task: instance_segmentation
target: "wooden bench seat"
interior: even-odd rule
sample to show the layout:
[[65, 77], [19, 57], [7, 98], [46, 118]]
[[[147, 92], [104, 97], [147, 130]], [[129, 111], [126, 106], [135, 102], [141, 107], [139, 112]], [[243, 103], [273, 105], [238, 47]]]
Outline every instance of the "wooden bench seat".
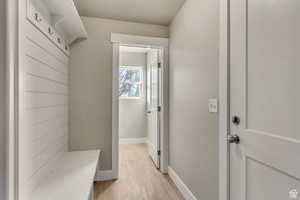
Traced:
[[89, 151], [67, 152], [58, 160], [53, 165], [50, 169], [50, 172], [34, 191], [33, 196], [33, 200], [86, 200], [93, 199], [93, 184], [95, 175], [97, 168], [100, 153], [97, 149], [96, 151]]

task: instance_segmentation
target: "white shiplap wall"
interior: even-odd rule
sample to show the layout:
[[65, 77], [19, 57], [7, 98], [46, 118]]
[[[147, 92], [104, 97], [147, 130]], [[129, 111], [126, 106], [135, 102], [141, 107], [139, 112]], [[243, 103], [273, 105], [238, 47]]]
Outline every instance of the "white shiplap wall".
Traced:
[[19, 149], [19, 196], [20, 200], [25, 200], [30, 199], [30, 193], [39, 183], [48, 172], [48, 169], [55, 160], [68, 150], [68, 57], [40, 32], [27, 20], [21, 20], [21, 28], [24, 27], [20, 32], [20, 47], [19, 51], [20, 55], [19, 70]]

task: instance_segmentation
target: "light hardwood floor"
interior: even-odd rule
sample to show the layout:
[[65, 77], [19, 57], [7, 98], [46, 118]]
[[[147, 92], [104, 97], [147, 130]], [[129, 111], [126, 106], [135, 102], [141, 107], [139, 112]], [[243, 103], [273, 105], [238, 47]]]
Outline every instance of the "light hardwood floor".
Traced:
[[175, 186], [170, 179], [168, 175], [164, 175], [157, 170], [151, 160], [148, 153], [146, 144], [127, 144], [123, 145], [120, 145], [120, 175], [119, 180], [113, 181], [99, 182], [95, 183], [95, 200], [183, 200], [183, 198]]

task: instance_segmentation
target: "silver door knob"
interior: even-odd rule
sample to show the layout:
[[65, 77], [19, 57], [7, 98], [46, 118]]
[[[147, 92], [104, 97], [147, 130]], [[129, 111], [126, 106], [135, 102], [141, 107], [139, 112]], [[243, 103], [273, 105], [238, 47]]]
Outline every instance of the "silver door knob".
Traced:
[[237, 135], [229, 135], [227, 139], [228, 141], [228, 143], [233, 144], [239, 144], [240, 140], [239, 136]]

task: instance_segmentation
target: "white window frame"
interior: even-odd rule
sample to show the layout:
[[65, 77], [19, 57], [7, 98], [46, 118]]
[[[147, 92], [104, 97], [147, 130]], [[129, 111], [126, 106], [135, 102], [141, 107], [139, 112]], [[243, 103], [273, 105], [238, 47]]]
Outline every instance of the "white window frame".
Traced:
[[126, 99], [131, 100], [142, 99], [143, 97], [144, 91], [143, 87], [144, 89], [144, 83], [145, 85], [144, 81], [143, 66], [120, 66], [120, 69], [123, 68], [134, 70], [136, 70], [140, 71], [140, 82], [134, 82], [134, 84], [140, 84], [140, 96], [138, 97], [133, 97], [119, 96], [119, 99]]

